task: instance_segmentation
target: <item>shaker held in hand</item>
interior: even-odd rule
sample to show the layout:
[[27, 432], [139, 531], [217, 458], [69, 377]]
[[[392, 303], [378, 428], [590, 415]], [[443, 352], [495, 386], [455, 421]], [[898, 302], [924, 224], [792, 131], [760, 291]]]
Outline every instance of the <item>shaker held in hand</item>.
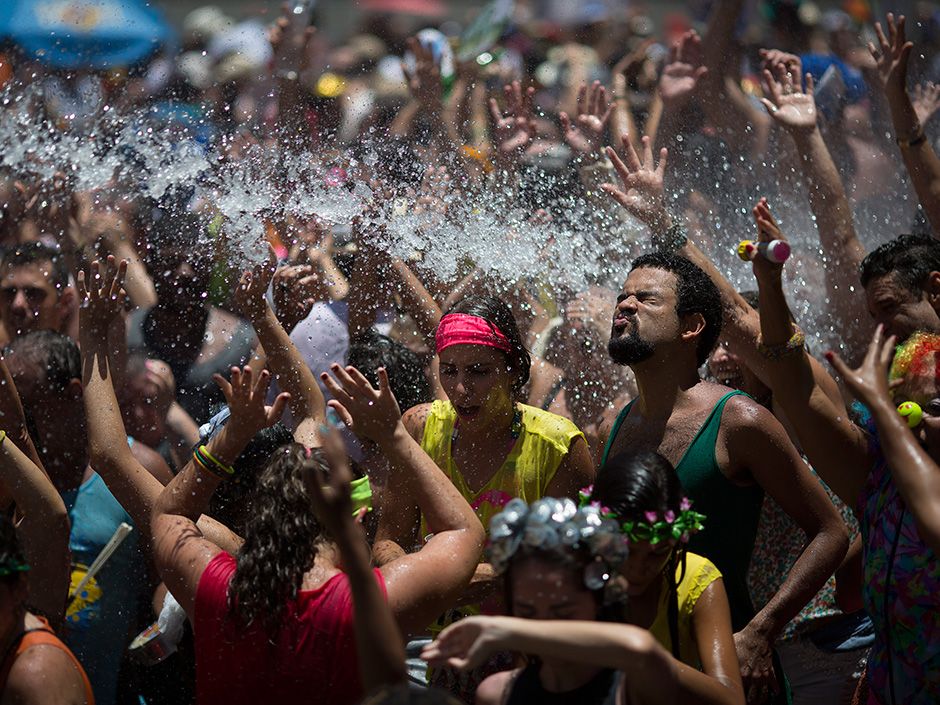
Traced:
[[758, 255], [762, 256], [770, 261], [778, 264], [782, 264], [789, 258], [791, 251], [789, 243], [783, 240], [773, 240], [769, 242], [756, 242], [748, 240], [743, 240], [739, 245], [737, 249], [737, 253], [740, 258], [745, 261], [753, 261]]

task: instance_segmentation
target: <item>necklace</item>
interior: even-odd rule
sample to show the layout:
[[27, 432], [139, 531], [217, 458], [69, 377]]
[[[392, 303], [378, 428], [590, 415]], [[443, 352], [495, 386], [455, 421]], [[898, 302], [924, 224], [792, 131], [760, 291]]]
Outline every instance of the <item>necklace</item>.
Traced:
[[[512, 448], [516, 441], [520, 437], [522, 430], [522, 412], [518, 407], [514, 407], [514, 412], [510, 428], [510, 437], [508, 449]], [[460, 420], [459, 417], [455, 420], [451, 436], [451, 447], [457, 442], [459, 435], [459, 424]]]

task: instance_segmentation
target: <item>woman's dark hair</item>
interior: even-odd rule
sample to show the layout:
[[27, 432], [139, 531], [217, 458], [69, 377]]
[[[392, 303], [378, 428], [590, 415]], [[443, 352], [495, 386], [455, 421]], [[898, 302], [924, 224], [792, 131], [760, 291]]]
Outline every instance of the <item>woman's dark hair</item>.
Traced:
[[[661, 514], [669, 510], [679, 514], [683, 493], [679, 478], [673, 465], [662, 456], [655, 452], [621, 453], [610, 459], [599, 469], [593, 488], [591, 499], [610, 509], [617, 517], [620, 522], [643, 520], [646, 512], [651, 511]], [[678, 586], [684, 576], [686, 568], [684, 544], [677, 544], [664, 570], [669, 590], [668, 621], [673, 655], [679, 660], [678, 613]]]
[[369, 329], [351, 340], [346, 363], [359, 369], [374, 387], [379, 387], [378, 368], [383, 366], [388, 374], [390, 387], [401, 408], [407, 409], [433, 400], [433, 395], [421, 360], [417, 354], [399, 342], [379, 333], [373, 329]]
[[12, 522], [6, 515], [0, 514], [0, 569], [5, 568], [6, 575], [0, 576], [0, 584], [12, 585], [19, 581], [24, 572], [16, 567], [26, 565], [26, 560], [18, 539], [15, 528]]
[[529, 380], [531, 364], [531, 357], [523, 342], [515, 319], [508, 305], [503, 300], [490, 296], [472, 295], [464, 298], [453, 305], [445, 314], [460, 313], [476, 316], [483, 319], [503, 333], [509, 342], [511, 350], [506, 354], [508, 369], [515, 377], [512, 387], [513, 393], [518, 394]]
[[230, 614], [245, 628], [260, 619], [269, 631], [278, 631], [286, 603], [295, 597], [301, 586], [304, 574], [311, 568], [319, 546], [329, 538], [315, 516], [304, 478], [308, 464], [313, 464], [328, 472], [321, 450], [314, 449], [308, 458], [307, 450], [302, 444], [292, 443], [277, 450], [256, 483], [253, 498], [253, 512], [246, 523], [244, 544], [236, 556], [237, 567], [229, 587], [228, 598]]

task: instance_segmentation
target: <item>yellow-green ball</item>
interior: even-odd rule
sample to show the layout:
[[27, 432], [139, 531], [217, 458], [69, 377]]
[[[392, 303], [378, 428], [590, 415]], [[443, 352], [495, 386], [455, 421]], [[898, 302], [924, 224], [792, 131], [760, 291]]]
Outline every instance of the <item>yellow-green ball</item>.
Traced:
[[897, 409], [899, 414], [906, 419], [908, 426], [912, 429], [916, 428], [921, 423], [923, 416], [922, 408], [915, 402], [908, 401], [899, 405]]

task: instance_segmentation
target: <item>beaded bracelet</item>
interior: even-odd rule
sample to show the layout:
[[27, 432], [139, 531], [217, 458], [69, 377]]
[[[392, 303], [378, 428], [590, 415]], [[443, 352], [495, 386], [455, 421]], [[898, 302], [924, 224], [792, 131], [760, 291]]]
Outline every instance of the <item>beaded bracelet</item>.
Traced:
[[193, 456], [196, 463], [205, 470], [223, 479], [230, 479], [234, 477], [235, 473], [234, 468], [225, 464], [220, 461], [210, 453], [205, 445], [200, 445], [194, 451]]
[[758, 352], [765, 358], [769, 360], [776, 360], [793, 355], [802, 353], [805, 345], [805, 336], [801, 329], [796, 324], [792, 324], [793, 334], [787, 342], [781, 344], [769, 345], [765, 345], [762, 340], [762, 337], [758, 336], [757, 348]]
[[653, 246], [657, 251], [666, 252], [674, 252], [684, 247], [688, 240], [687, 230], [681, 221], [677, 218], [673, 218], [673, 223], [664, 233], [660, 234], [653, 233], [651, 240]]

